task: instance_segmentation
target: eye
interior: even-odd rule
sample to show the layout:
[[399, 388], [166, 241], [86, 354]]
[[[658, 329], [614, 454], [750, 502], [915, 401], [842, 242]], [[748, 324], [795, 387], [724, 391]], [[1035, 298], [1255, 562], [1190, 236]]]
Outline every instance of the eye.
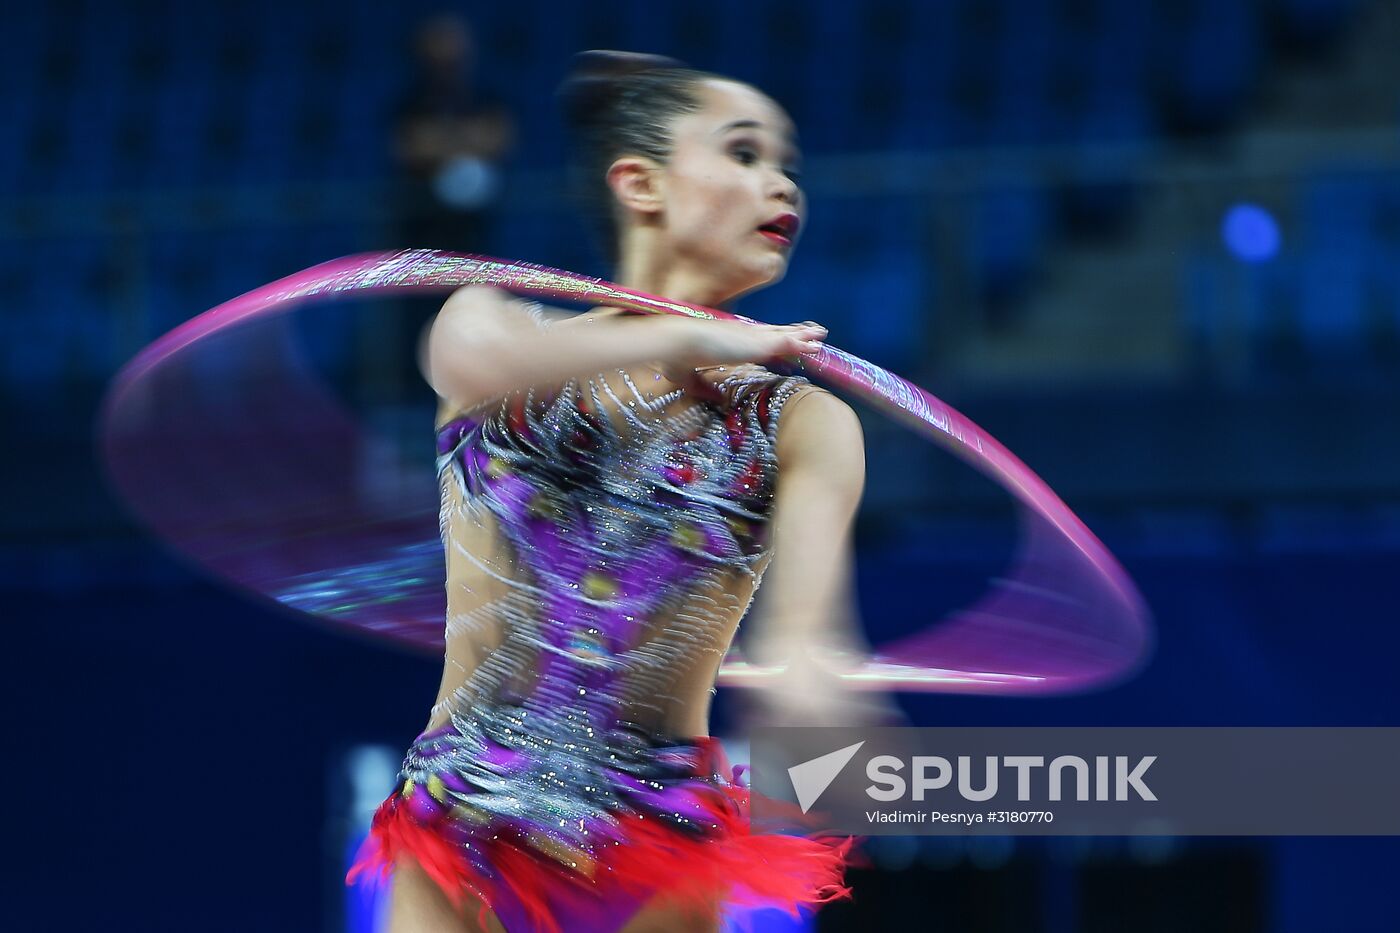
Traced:
[[731, 147], [731, 151], [739, 160], [743, 164], [753, 164], [758, 158], [757, 152], [753, 147], [746, 144], [742, 144]]
[[[759, 150], [752, 143], [740, 142], [730, 147], [730, 151], [741, 164], [752, 165], [759, 161]], [[802, 171], [795, 167], [784, 168], [784, 173], [795, 183], [799, 183], [802, 177]]]

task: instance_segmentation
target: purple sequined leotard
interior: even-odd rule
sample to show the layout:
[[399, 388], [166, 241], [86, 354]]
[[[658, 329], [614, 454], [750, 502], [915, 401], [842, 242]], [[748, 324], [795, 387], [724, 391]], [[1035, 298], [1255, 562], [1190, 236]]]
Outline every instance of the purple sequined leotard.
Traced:
[[685, 728], [705, 706], [716, 669], [767, 565], [779, 416], [786, 402], [809, 387], [805, 380], [742, 365], [715, 382], [722, 400], [700, 400], [678, 389], [650, 396], [643, 386], [660, 378], [623, 372], [570, 381], [553, 393], [523, 392], [448, 420], [437, 432], [442, 537], [448, 570], [447, 656], [434, 725], [415, 740], [350, 877], [410, 854], [454, 900], [467, 893], [495, 910], [508, 929], [613, 929], [636, 905], [656, 894], [785, 904], [816, 903], [846, 893], [840, 882], [846, 846], [833, 840], [750, 834], [746, 822], [747, 791], [724, 774], [718, 744]]

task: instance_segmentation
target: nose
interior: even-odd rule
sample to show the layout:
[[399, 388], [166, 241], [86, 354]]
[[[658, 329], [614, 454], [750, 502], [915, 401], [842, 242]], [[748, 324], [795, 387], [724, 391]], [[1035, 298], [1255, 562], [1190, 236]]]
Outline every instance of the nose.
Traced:
[[800, 190], [797, 184], [783, 172], [779, 172], [778, 179], [770, 190], [770, 195], [795, 206], [798, 200]]

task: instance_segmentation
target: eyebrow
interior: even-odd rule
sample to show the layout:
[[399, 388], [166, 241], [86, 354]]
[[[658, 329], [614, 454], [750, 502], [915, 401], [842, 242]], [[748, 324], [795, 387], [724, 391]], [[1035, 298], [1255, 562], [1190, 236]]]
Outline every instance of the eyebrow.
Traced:
[[746, 119], [734, 120], [722, 126], [714, 132], [716, 136], [732, 128], [744, 127], [751, 128], [761, 128], [762, 124], [757, 121]]
[[[719, 135], [731, 129], [738, 128], [763, 128], [765, 124], [749, 119], [740, 119], [725, 124], [716, 130], [713, 135]], [[795, 154], [799, 151], [799, 147], [794, 136], [789, 135], [783, 138], [786, 141]]]

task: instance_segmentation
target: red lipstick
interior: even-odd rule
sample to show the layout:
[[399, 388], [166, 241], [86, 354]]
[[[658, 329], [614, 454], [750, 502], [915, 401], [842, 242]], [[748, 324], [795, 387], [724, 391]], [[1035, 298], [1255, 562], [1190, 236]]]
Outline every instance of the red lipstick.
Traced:
[[788, 212], [777, 216], [760, 226], [758, 230], [770, 239], [783, 245], [791, 246], [801, 221], [796, 214]]

